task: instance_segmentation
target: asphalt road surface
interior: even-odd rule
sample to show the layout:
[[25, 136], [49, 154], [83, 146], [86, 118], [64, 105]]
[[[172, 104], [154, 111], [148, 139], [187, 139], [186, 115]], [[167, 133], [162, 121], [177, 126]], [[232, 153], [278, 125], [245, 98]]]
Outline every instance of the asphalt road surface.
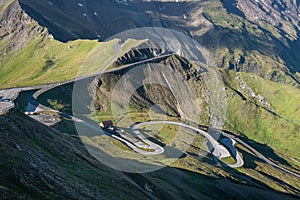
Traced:
[[13, 108], [14, 108], [15, 104], [12, 102], [0, 102], [0, 114], [2, 114], [8, 111]]

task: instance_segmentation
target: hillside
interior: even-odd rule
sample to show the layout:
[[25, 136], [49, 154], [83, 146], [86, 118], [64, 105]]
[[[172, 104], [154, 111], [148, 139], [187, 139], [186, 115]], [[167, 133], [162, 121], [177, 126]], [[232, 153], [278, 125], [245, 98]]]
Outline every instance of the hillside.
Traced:
[[[300, 127], [300, 114], [296, 112], [299, 108], [300, 90], [292, 86], [264, 79], [252, 73], [237, 72], [223, 69], [219, 71], [225, 84], [219, 87], [223, 87], [226, 92], [226, 97], [220, 103], [226, 104], [226, 113], [225, 129], [244, 135], [254, 140], [267, 145], [273, 148], [278, 152], [284, 153], [300, 160], [298, 148], [300, 144], [298, 139]], [[212, 107], [212, 101], [218, 94], [210, 94], [212, 89], [206, 85], [203, 74], [193, 67], [188, 61], [181, 57], [175, 55], [158, 62], [162, 71], [169, 67], [179, 71], [184, 76], [184, 80], [189, 83], [199, 102], [199, 107], [196, 108], [192, 101], [176, 99], [177, 90], [182, 91], [181, 94], [185, 96], [182, 88], [178, 88], [182, 83], [182, 79], [176, 80], [167, 80], [162, 78], [156, 81], [163, 83], [171, 81], [176, 87], [171, 90], [154, 85], [145, 86], [137, 90], [131, 98], [130, 105], [134, 112], [146, 112], [155, 104], [160, 105], [160, 109], [167, 113], [168, 116], [184, 118], [193, 112], [192, 110], [198, 109], [206, 112], [201, 112], [199, 121], [195, 122], [208, 126], [210, 123], [210, 114], [215, 111]], [[116, 90], [116, 84], [129, 70], [125, 69], [118, 72], [105, 74], [96, 79], [90, 86], [95, 103], [94, 108], [98, 109], [101, 115], [106, 115], [111, 116], [112, 93]], [[133, 50], [121, 57], [119, 62], [128, 63], [137, 53]], [[126, 83], [125, 90], [134, 86], [136, 77], [133, 74]], [[146, 77], [147, 72], [153, 73], [151, 65], [144, 67], [144, 72], [139, 75]], [[126, 97], [126, 93], [119, 91], [120, 99]], [[160, 77], [159, 74], [153, 75], [152, 76]], [[44, 95], [46, 96], [51, 99], [50, 95]], [[155, 112], [162, 112], [158, 110]]]
[[[231, 70], [254, 73], [266, 79], [299, 87], [299, 59], [297, 53], [300, 48], [298, 40], [299, 25], [298, 6], [292, 2], [288, 3], [263, 1], [259, 2], [253, 1], [221, 1], [217, 0], [209, 1], [185, 1], [177, 3], [173, 1], [132, 1], [125, 3], [120, 3], [116, 1], [106, 0], [101, 2], [89, 0], [79, 3], [72, 1], [58, 1], [6, 0], [1, 3], [0, 17], [2, 22], [0, 47], [1, 61], [1, 69], [6, 76], [1, 78], [1, 87], [25, 85], [31, 85], [33, 81], [41, 83], [54, 82], [61, 80], [66, 80], [74, 77], [79, 67], [92, 50], [98, 47], [102, 49], [101, 45], [109, 48], [108, 44], [98, 44], [95, 39], [103, 41], [115, 34], [123, 31], [141, 27], [162, 27], [177, 30], [191, 36], [209, 50], [216, 60], [216, 66]], [[29, 74], [18, 81], [13, 79], [21, 74]], [[79, 39], [93, 39], [94, 41], [81, 40], [70, 42]], [[38, 77], [43, 77], [42, 80], [34, 80]], [[65, 73], [56, 72], [60, 70]], [[54, 39], [64, 42], [59, 42]]]
[[[204, 130], [208, 127], [220, 128], [248, 144], [277, 165], [295, 173], [300, 172], [300, 70], [298, 53], [300, 49], [300, 2], [295, 0], [178, 0], [158, 0], [154, 1], [128, 0], [0, 0], [0, 89], [57, 83], [56, 87], [40, 95], [37, 99], [39, 103], [60, 111], [58, 123], [53, 126], [45, 126], [22, 113], [30, 100], [31, 91], [21, 93], [14, 110], [0, 116], [0, 199], [298, 199], [300, 194], [299, 178], [269, 165], [240, 143], [235, 144], [245, 163], [243, 167], [233, 169], [222, 166], [202, 146], [208, 142], [199, 133], [191, 144], [184, 137], [174, 142], [177, 133], [185, 132], [168, 124], [155, 136], [155, 126], [142, 131], [153, 134], [150, 140], [183, 155], [178, 158], [167, 154], [159, 155], [169, 162], [162, 170], [146, 173], [127, 173], [113, 170], [87, 152], [82, 141], [110, 158], [131, 159], [131, 155], [135, 153], [122, 143], [107, 136], [80, 137], [70, 116], [77, 107], [83, 110], [83, 119], [89, 118], [97, 121], [112, 120], [126, 130], [134, 123], [143, 122], [161, 118], [184, 122], [198, 126]], [[157, 44], [149, 38], [137, 39], [130, 34], [123, 40], [112, 35], [139, 27], [161, 27], [178, 31], [198, 42], [213, 58], [215, 70], [222, 83], [211, 79], [207, 82], [206, 76], [211, 69], [204, 63], [192, 62], [176, 51], [171, 51], [163, 45], [168, 46], [170, 38], [181, 39], [176, 34], [160, 39], [161, 43]], [[150, 76], [158, 82], [165, 83], [168, 87], [143, 82], [132, 95], [125, 89], [132, 88], [139, 79]], [[120, 114], [112, 113], [112, 105], [122, 112], [124, 107], [112, 98], [125, 102], [130, 94], [129, 111]], [[123, 77], [127, 78], [120, 90], [114, 93], [116, 86]], [[173, 69], [180, 74], [175, 80], [167, 69]], [[143, 69], [137, 75], [128, 73], [130, 69]], [[136, 62], [151, 58], [141, 67]], [[222, 161], [229, 163], [235, 162], [232, 156]], [[189, 117], [189, 113], [197, 114], [197, 118]], [[185, 53], [193, 50], [194, 46], [187, 48]], [[99, 76], [101, 70], [111, 70]], [[181, 150], [182, 144], [188, 145], [187, 149]], [[189, 88], [179, 86], [188, 82]], [[153, 70], [153, 65], [160, 67], [158, 71]], [[76, 90], [79, 85], [84, 92]], [[78, 76], [86, 79], [77, 81]], [[89, 98], [89, 103], [83, 98]], [[160, 165], [164, 162], [154, 163]]]
[[26, 116], [18, 112], [13, 112], [8, 115], [1, 117], [0, 125], [1, 147], [1, 178], [0, 182], [1, 198], [8, 199], [17, 198], [22, 199], [26, 198], [35, 199], [59, 199], [63, 198], [74, 199], [90, 198], [113, 199], [121, 199], [127, 197], [143, 199], [144, 194], [141, 188], [132, 183], [125, 175], [112, 170], [100, 164], [87, 153], [78, 139], [39, 124]]
[[20, 0], [22, 7], [37, 21], [49, 29], [56, 39], [66, 41], [82, 38], [97, 39], [103, 40], [115, 34], [123, 31], [141, 27], [162, 27], [177, 30], [191, 36], [216, 55], [217, 66], [238, 71], [253, 72], [267, 79], [295, 85], [299, 84], [298, 64], [299, 60], [297, 53], [300, 47], [297, 39], [299, 35], [299, 26], [298, 5], [292, 1], [245, 1], [241, 0], [235, 1], [222, 1], [218, 0], [208, 1], [161, 1], [123, 1], [119, 1], [105, 0], [101, 2], [90, 0], [79, 3], [72, 1], [42, 1]]
[[[227, 101], [227, 118], [223, 129], [230, 131], [274, 162], [295, 172], [299, 171], [298, 154], [299, 139], [299, 115], [293, 111], [298, 109], [299, 94], [297, 89], [290, 85], [280, 84], [265, 80], [255, 75], [224, 70], [220, 70], [226, 85]], [[97, 121], [112, 120], [119, 126], [127, 128], [133, 123], [160, 119], [160, 114], [165, 112], [170, 121], [186, 120], [185, 116], [195, 109], [192, 103], [179, 106], [176, 97], [176, 89], [167, 89], [158, 85], [146, 85], [138, 89], [131, 97], [129, 103], [130, 107], [129, 111], [120, 116], [112, 112], [112, 93], [116, 85], [129, 69], [123, 70], [106, 74], [96, 78], [85, 90], [92, 91], [91, 95], [94, 105], [87, 107], [91, 110], [84, 109], [84, 115], [88, 115]], [[298, 193], [299, 188], [298, 179], [275, 169], [255, 158], [249, 151], [238, 145], [239, 150], [245, 160], [245, 166], [238, 170], [225, 172], [226, 168], [222, 172], [214, 166], [210, 156], [207, 156], [199, 162], [199, 155], [203, 146], [203, 138], [197, 137], [184, 155], [169, 166], [195, 171], [197, 173], [207, 175], [208, 171], [220, 173], [229, 178], [236, 177], [240, 182], [247, 176], [269, 185], [271, 188], [289, 193], [295, 193], [288, 187], [297, 188], [294, 192]], [[166, 68], [175, 68], [188, 80], [200, 101], [199, 110], [208, 110], [212, 99], [200, 75], [196, 73], [194, 68], [184, 59], [178, 56], [171, 56], [166, 59], [158, 62]], [[71, 105], [75, 105], [70, 91], [74, 91], [74, 84], [62, 86], [41, 95], [38, 100], [44, 105], [57, 109], [67, 113], [73, 113]], [[178, 130], [172, 127], [166, 127], [154, 136], [156, 142], [164, 146], [175, 147], [177, 151], [184, 151], [181, 145], [172, 144]], [[85, 142], [91, 143], [109, 154], [115, 152], [114, 147], [117, 143], [107, 140], [103, 146], [103, 138], [99, 138], [102, 142], [98, 145], [96, 138], [92, 140], [85, 140]], [[66, 118], [55, 127], [62, 130], [67, 130], [71, 134], [77, 134], [74, 125], [70, 124]], [[203, 126], [209, 126], [209, 112], [202, 112], [198, 123]], [[143, 73], [138, 76], [145, 76], [149, 71], [154, 72], [150, 64], [143, 67]], [[133, 75], [123, 89], [131, 88], [135, 79]], [[118, 157], [128, 157], [129, 151], [118, 152]], [[126, 98], [126, 92], [120, 91], [118, 99]], [[179, 86], [182, 82], [181, 78], [172, 83]], [[169, 82], [168, 75], [160, 82]], [[133, 56], [125, 55], [123, 62]], [[282, 106], [287, 101], [291, 102], [291, 105]], [[86, 98], [78, 98], [79, 103]], [[129, 117], [133, 122], [127, 123]], [[158, 73], [152, 76], [160, 77]], [[118, 145], [124, 148], [122, 144]]]
[[[90, 199], [168, 199], [172, 198], [181, 199], [193, 199], [197, 198], [206, 199], [214, 199], [221, 197], [239, 199], [254, 198], [258, 193], [266, 199], [294, 199], [295, 196], [287, 195], [270, 188], [262, 183], [250, 180], [246, 176], [234, 171], [226, 171], [217, 166], [206, 167], [210, 166], [209, 161], [202, 162], [206, 169], [200, 173], [196, 173], [191, 170], [186, 170], [177, 167], [167, 167], [159, 171], [145, 174], [132, 174], [115, 171], [103, 165], [89, 155], [80, 141], [77, 137], [62, 133], [53, 129], [40, 124], [30, 118], [19, 112], [13, 111], [7, 115], [0, 117], [0, 144], [1, 155], [0, 196], [3, 199]], [[284, 185], [285, 190], [295, 190], [290, 186]], [[238, 188], [241, 193], [233, 192]], [[190, 159], [197, 161], [190, 157], [186, 157], [191, 161]]]
[[[48, 29], [41, 26], [23, 10], [17, 0], [11, 0], [0, 2], [0, 18], [2, 22], [0, 33], [0, 59], [1, 69], [0, 78], [0, 88], [4, 88], [33, 85], [39, 85], [67, 81], [77, 77], [79, 68], [88, 65], [89, 69], [79, 75], [81, 76], [98, 73], [116, 54], [111, 47], [118, 43], [118, 40], [114, 40], [100, 43], [96, 40], [78, 40], [65, 43], [55, 40], [52, 35], [48, 33]], [[139, 43], [123, 41], [126, 47], [121, 50], [125, 52]], [[96, 65], [90, 55], [98, 56]]]

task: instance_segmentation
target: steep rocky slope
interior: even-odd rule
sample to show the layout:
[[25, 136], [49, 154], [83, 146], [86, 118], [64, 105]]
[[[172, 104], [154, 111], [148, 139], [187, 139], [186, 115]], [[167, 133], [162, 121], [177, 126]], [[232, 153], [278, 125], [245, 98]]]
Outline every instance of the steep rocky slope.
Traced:
[[[80, 67], [94, 60], [87, 60], [89, 55], [95, 52], [104, 59], [99, 59], [97, 65], [88, 65], [90, 66], [85, 75], [95, 73], [99, 71], [99, 65], [104, 65], [109, 59], [113, 58], [115, 53], [111, 47], [118, 41], [114, 40], [104, 43], [100, 43], [96, 40], [78, 40], [65, 43], [55, 40], [52, 35], [48, 33], [48, 29], [42, 26], [21, 8], [19, 1], [14, 0], [0, 2], [0, 17], [1, 21], [0, 38], [0, 88], [7, 88], [20, 86], [37, 85], [69, 80], [76, 77]], [[127, 49], [122, 50], [127, 51], [136, 44], [133, 42], [129, 44], [127, 42]]]
[[59, 40], [66, 41], [78, 38], [97, 38], [103, 40], [119, 32], [139, 27], [154, 26], [169, 28], [180, 31], [194, 38], [214, 53], [217, 61], [217, 66], [239, 71], [253, 72], [265, 78], [294, 85], [299, 85], [299, 64], [297, 53], [300, 47], [298, 40], [299, 27], [298, 4], [293, 1], [223, 1], [216, 0], [210, 1], [121, 1], [104, 0], [100, 2], [89, 0], [80, 2], [68, 1], [42, 1], [20, 0], [21, 5], [30, 15], [44, 26], [49, 27], [49, 31]]
[[23, 198], [38, 199], [60, 199], [64, 198], [71, 199], [85, 199], [89, 198], [102, 199], [121, 199], [129, 196], [142, 199], [145, 197], [141, 188], [132, 183], [125, 175], [110, 169], [100, 164], [88, 154], [78, 139], [46, 127], [34, 121], [23, 114], [17, 112], [13, 112], [5, 116], [1, 116], [0, 127], [1, 147], [1, 179], [0, 181], [1, 199]]
[[[249, 198], [255, 198], [258, 194], [264, 199], [295, 199], [296, 196], [284, 194], [288, 191], [296, 193], [297, 190], [290, 185], [281, 183], [283, 192], [278, 192], [259, 181], [254, 181], [239, 172], [223, 169], [213, 164], [212, 158], [208, 158], [200, 162], [204, 168], [197, 173], [193, 171], [180, 169], [173, 167], [167, 167], [161, 170], [155, 172], [144, 174], [132, 174], [115, 171], [105, 166], [89, 155], [77, 137], [65, 134], [48, 127], [42, 125], [21, 113], [12, 110], [8, 115], [0, 116], [0, 153], [1, 157], [0, 162], [1, 171], [0, 178], [0, 199], [7, 199], [127, 199], [200, 199], [205, 199], [228, 198], [240, 199]], [[191, 161], [198, 162], [196, 158], [188, 157], [183, 162]], [[237, 190], [241, 192], [236, 193]]]
[[0, 33], [0, 50], [1, 58], [11, 51], [17, 50], [23, 47], [32, 40], [37, 37], [48, 36], [47, 29], [41, 26], [26, 13], [21, 7], [17, 1], [13, 0], [4, 0], [0, 2], [0, 22], [1, 20], [0, 28], [1, 26]]

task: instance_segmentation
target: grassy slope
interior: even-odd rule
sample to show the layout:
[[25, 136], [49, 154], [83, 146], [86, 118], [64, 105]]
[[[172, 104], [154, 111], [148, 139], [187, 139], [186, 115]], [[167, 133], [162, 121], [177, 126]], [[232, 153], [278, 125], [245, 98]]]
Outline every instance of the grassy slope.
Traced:
[[277, 83], [263, 79], [254, 75], [242, 74], [242, 78], [246, 81], [251, 88], [254, 88], [254, 92], [257, 94], [259, 93], [269, 101], [273, 103], [271, 105], [279, 116], [287, 120], [295, 123], [300, 125], [300, 113], [296, 111], [300, 109], [299, 101], [300, 103], [300, 90], [289, 85]]
[[[1, 64], [1, 79], [0, 83], [2, 88], [7, 87], [31, 85], [35, 85], [68, 80], [76, 77], [77, 72], [89, 53], [92, 49], [101, 45], [105, 46], [106, 44], [95, 41], [84, 41], [80, 40], [68, 43], [63, 43], [47, 38], [37, 38], [29, 43], [22, 49], [12, 53], [5, 57]], [[99, 69], [94, 68], [94, 72]]]
[[[206, 1], [199, 3], [204, 7], [203, 11], [203, 15], [219, 29], [211, 32], [208, 38], [214, 38], [214, 40], [205, 40], [207, 36], [204, 36], [203, 45], [208, 47], [215, 53], [216, 63], [217, 66], [229, 67], [229, 63], [232, 64], [235, 70], [256, 73], [252, 74], [243, 73], [239, 74], [242, 78], [252, 89], [256, 95], [259, 94], [267, 100], [275, 111], [276, 115], [265, 110], [258, 101], [246, 95], [235, 80], [236, 72], [230, 72], [230, 77], [225, 77], [225, 81], [229, 86], [242, 93], [246, 99], [245, 100], [233, 91], [228, 92], [227, 128], [235, 132], [239, 132], [258, 142], [266, 144], [272, 147], [278, 152], [300, 159], [299, 149], [300, 145], [299, 141], [300, 125], [299, 121], [300, 117], [299, 110], [300, 90], [289, 85], [300, 87], [297, 83], [290, 75], [286, 67], [289, 63], [296, 62], [290, 57], [287, 45], [289, 38], [282, 34], [279, 29], [264, 22], [259, 20], [255, 23], [248, 21], [237, 15], [228, 13], [219, 1]], [[241, 57], [245, 58], [244, 62], [240, 63]], [[266, 79], [263, 79], [255, 75], [258, 75]], [[273, 78], [274, 71], [276, 75]], [[231, 94], [235, 94], [232, 98]], [[284, 23], [290, 23], [285, 21]]]
[[[228, 74], [224, 72], [225, 75], [230, 77], [224, 77], [230, 88], [240, 91], [246, 100], [231, 90], [229, 90], [228, 95], [227, 122], [228, 128], [234, 132], [239, 132], [256, 141], [271, 146], [278, 152], [300, 159], [299, 150], [300, 143], [298, 139], [300, 131], [300, 122], [299, 107], [300, 93], [299, 89], [293, 87], [288, 85], [271, 82], [254, 75], [243, 73], [238, 75], [232, 72]], [[243, 81], [252, 88], [255, 94], [260, 94], [270, 103], [276, 114], [270, 112], [263, 108], [263, 107], [257, 99], [248, 96], [240, 87], [235, 78], [237, 76], [242, 77]]]
[[[1, 37], [0, 40], [0, 88], [6, 88], [22, 86], [37, 85], [57, 82], [69, 80], [79, 76], [83, 76], [93, 74], [100, 71], [104, 67], [111, 62], [112, 58], [116, 55], [112, 47], [116, 43], [120, 41], [116, 39], [106, 42], [99, 42], [96, 40], [78, 40], [65, 43], [52, 39], [52, 35], [49, 34], [47, 29], [42, 27], [26, 13], [22, 9], [17, 0], [7, 0], [0, 3], [0, 19], [6, 22], [2, 26], [0, 32]], [[127, 40], [122, 49], [123, 54], [144, 41]]]
[[[17, 86], [24, 86], [45, 84], [69, 80], [78, 77], [91, 74], [98, 72], [114, 57], [115, 53], [111, 47], [114, 44], [119, 40], [112, 40], [108, 42], [101, 42], [85, 40], [78, 40], [66, 43], [59, 42], [50, 38], [40, 38], [35, 39], [29, 43], [23, 48], [5, 56], [1, 61], [0, 88], [7, 88]], [[122, 49], [124, 52], [128, 51], [133, 47], [140, 44], [142, 42], [130, 40]]]

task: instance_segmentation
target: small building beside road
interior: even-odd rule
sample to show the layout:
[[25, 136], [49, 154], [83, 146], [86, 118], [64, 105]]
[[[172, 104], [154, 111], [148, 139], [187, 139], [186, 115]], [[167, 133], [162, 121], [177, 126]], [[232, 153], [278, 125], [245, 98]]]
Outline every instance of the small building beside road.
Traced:
[[100, 127], [104, 129], [105, 129], [109, 128], [113, 126], [113, 122], [110, 120], [106, 121], [103, 121], [99, 123]]

